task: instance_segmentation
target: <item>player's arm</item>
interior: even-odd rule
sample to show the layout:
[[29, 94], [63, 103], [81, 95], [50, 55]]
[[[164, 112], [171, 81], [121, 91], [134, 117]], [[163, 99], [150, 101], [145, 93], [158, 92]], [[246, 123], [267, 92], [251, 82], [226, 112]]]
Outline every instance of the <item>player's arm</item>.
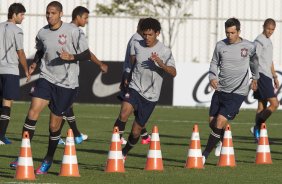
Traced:
[[37, 50], [37, 52], [36, 52], [33, 60], [31, 65], [29, 67], [29, 75], [31, 75], [35, 70], [37, 66], [37, 65], [41, 63], [41, 60], [44, 54], [44, 51], [42, 50]]
[[277, 90], [279, 88], [279, 84], [278, 77], [275, 71], [274, 65], [272, 62], [271, 70], [274, 82], [274, 85]]
[[91, 53], [89, 49], [86, 49], [86, 50], [78, 54], [71, 54], [64, 50], [62, 50], [61, 54], [60, 52], [60, 57], [63, 61], [71, 63], [73, 62], [80, 61], [86, 61], [91, 60]]
[[159, 67], [161, 68], [167, 73], [174, 77], [176, 76], [176, 71], [175, 67], [166, 65], [163, 60], [159, 58], [158, 54], [154, 52], [151, 56], [150, 59], [151, 60], [158, 64]]
[[252, 75], [251, 89], [254, 91], [258, 90], [257, 89], [257, 81], [259, 78], [259, 68], [258, 70], [259, 64], [259, 58], [257, 54], [256, 55], [256, 50], [255, 47], [252, 51], [251, 49], [250, 62], [250, 67]]
[[19, 50], [17, 50], [17, 54], [19, 59], [19, 61], [24, 70], [25, 74], [27, 78], [27, 82], [28, 81], [30, 80], [30, 76], [28, 70], [28, 66], [27, 64], [26, 57], [25, 53], [23, 49]]
[[209, 78], [210, 84], [213, 89], [217, 90], [218, 86], [218, 67], [220, 62], [219, 51], [218, 45], [216, 45], [213, 55], [212, 59], [210, 63], [209, 74]]
[[104, 62], [101, 62], [90, 50], [91, 56], [91, 61], [92, 61], [100, 67], [100, 69], [103, 73], [107, 73], [108, 71], [108, 65], [103, 63]]

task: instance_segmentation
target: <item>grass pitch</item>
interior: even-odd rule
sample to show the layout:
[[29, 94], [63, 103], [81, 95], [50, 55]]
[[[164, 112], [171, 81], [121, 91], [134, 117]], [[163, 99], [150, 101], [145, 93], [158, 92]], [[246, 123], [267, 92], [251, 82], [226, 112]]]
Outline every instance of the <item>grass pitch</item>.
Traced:
[[[282, 115], [281, 111], [275, 112], [267, 122], [268, 134], [273, 144], [270, 146], [273, 164], [271, 165], [258, 165], [254, 164], [256, 153], [256, 145], [249, 131], [250, 127], [253, 125], [255, 110], [241, 110], [240, 114], [231, 123], [231, 127], [237, 167], [233, 168], [221, 168], [216, 166], [218, 158], [211, 154], [203, 170], [193, 170], [184, 168], [193, 125], [195, 123], [199, 124], [200, 133], [202, 148], [204, 148], [210, 132], [207, 121], [208, 117], [208, 109], [200, 108], [157, 107], [147, 125], [148, 132], [151, 132], [152, 126], [157, 125], [159, 130], [164, 168], [164, 172], [154, 172], [144, 171], [148, 149], [148, 145], [141, 145], [139, 142], [134, 149], [129, 153], [125, 165], [126, 173], [106, 173], [103, 171], [106, 163], [112, 134], [112, 128], [119, 111], [119, 106], [112, 106], [81, 104], [75, 104], [74, 109], [77, 119], [78, 127], [81, 132], [89, 135], [89, 139], [80, 145], [76, 145], [77, 155], [79, 164], [80, 178], [59, 177], [58, 175], [63, 154], [64, 147], [59, 145], [55, 155], [54, 162], [48, 174], [43, 176], [37, 176], [34, 183], [111, 183], [115, 184], [122, 183], [194, 183], [264, 183], [281, 183], [282, 179], [281, 169], [282, 167], [282, 122], [281, 124]], [[0, 146], [0, 183], [13, 183], [22, 182], [14, 179], [15, 170], [9, 169], [9, 163], [18, 156], [21, 142], [21, 130], [30, 103], [16, 103], [12, 109], [11, 120], [7, 133], [7, 137], [11, 139], [14, 144], [10, 145]], [[36, 169], [46, 153], [48, 142], [48, 123], [49, 111], [47, 108], [42, 114], [37, 124], [35, 135], [31, 143], [34, 165]], [[127, 137], [131, 127], [132, 117], [127, 125], [125, 137]], [[66, 123], [62, 132], [62, 136], [65, 137], [69, 125]]]

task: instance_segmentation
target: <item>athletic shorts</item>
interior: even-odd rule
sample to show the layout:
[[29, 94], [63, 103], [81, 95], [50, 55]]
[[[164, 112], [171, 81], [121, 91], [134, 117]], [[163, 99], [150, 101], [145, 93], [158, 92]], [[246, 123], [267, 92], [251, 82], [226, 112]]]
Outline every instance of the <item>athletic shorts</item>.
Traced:
[[260, 74], [260, 78], [258, 80], [258, 89], [253, 94], [254, 98], [260, 100], [264, 100], [270, 98], [276, 97], [276, 94], [274, 92], [273, 82], [271, 78], [268, 77], [261, 73], [258, 74]]
[[73, 89], [61, 87], [54, 84], [50, 82], [43, 78], [39, 78], [36, 82], [34, 88], [33, 86], [29, 94], [33, 97], [44, 99], [49, 101], [49, 105], [48, 106], [51, 112], [58, 116], [63, 116], [67, 110], [71, 107], [74, 102], [74, 101], [77, 96], [78, 92], [78, 88]]
[[1, 85], [0, 90], [0, 94], [3, 99], [10, 100], [18, 100], [20, 96], [20, 79], [18, 75], [6, 74], [0, 74], [0, 81]]
[[123, 101], [125, 101], [129, 103], [133, 106], [134, 110], [135, 120], [140, 126], [144, 127], [151, 115], [157, 103], [157, 102], [148, 101], [148, 100], [141, 96], [138, 92], [133, 89], [129, 88], [127, 93], [124, 93], [119, 96], [122, 100]]
[[221, 115], [225, 117], [225, 118], [232, 121], [239, 112], [239, 110], [242, 104], [245, 99], [245, 96], [233, 93], [227, 93], [223, 92], [215, 91], [212, 97], [210, 109], [209, 114], [210, 116], [215, 117], [220, 114]]

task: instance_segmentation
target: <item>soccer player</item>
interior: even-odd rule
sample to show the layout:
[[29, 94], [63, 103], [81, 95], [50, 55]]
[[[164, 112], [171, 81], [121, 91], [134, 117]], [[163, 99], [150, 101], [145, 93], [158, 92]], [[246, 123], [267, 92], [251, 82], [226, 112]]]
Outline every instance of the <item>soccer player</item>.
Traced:
[[30, 77], [28, 71], [28, 67], [24, 50], [23, 45], [23, 31], [15, 24], [21, 24], [24, 18], [26, 10], [24, 6], [20, 3], [14, 3], [9, 6], [8, 12], [8, 20], [4, 22], [0, 23], [0, 81], [1, 85], [0, 92], [1, 96], [0, 125], [0, 145], [11, 144], [11, 141], [5, 136], [10, 119], [10, 115], [12, 106], [14, 100], [18, 99], [20, 95], [19, 72], [18, 64], [20, 63], [24, 70], [24, 71], [28, 81]]
[[171, 50], [158, 40], [157, 38], [160, 34], [161, 26], [159, 21], [153, 18], [145, 18], [141, 24], [141, 29], [144, 39], [136, 42], [132, 45], [130, 53], [131, 61], [133, 63], [135, 62], [132, 72], [132, 78], [129, 83], [129, 87], [127, 93], [123, 96], [119, 118], [121, 120], [127, 120], [134, 110], [135, 117], [127, 143], [122, 150], [122, 153], [125, 158], [128, 153], [138, 141], [142, 130], [145, 126], [156, 105], [160, 95], [164, 72], [167, 73], [174, 77], [176, 76], [175, 62]]
[[[279, 89], [279, 82], [274, 68], [273, 59], [273, 47], [272, 42], [270, 38], [274, 31], [276, 26], [275, 20], [269, 18], [264, 21], [263, 32], [257, 36], [257, 37], [254, 41], [259, 64], [259, 73], [260, 77], [258, 81], [258, 90], [254, 92], [254, 98], [258, 100], [258, 105], [255, 118], [255, 125], [253, 128], [253, 134], [257, 142], [259, 138], [261, 124], [267, 120], [274, 111], [278, 108], [279, 104], [277, 97], [274, 91], [274, 88]], [[274, 82], [274, 86], [273, 88], [272, 78]], [[269, 106], [266, 105], [269, 103]]]
[[[43, 109], [48, 105], [50, 110], [49, 131], [49, 139], [48, 150], [42, 163], [35, 171], [36, 174], [47, 174], [47, 172], [51, 166], [53, 159], [60, 137], [62, 126], [61, 126], [64, 113], [71, 107], [77, 94], [78, 86], [79, 65], [78, 61], [90, 60], [90, 52], [85, 38], [78, 28], [72, 24], [62, 22], [61, 18], [63, 14], [63, 8], [60, 2], [56, 1], [52, 1], [47, 5], [46, 12], [47, 25], [40, 29], [36, 37], [36, 47], [37, 51], [34, 60], [37, 61], [41, 60], [40, 69], [40, 76], [35, 85], [31, 90], [32, 99], [30, 107], [23, 127], [23, 131], [28, 131], [31, 139], [33, 137], [35, 129], [35, 125]], [[30, 67], [30, 74], [34, 71], [37, 62], [34, 62]]]
[[258, 68], [258, 62], [256, 56], [255, 45], [249, 41], [240, 37], [240, 23], [238, 19], [234, 18], [230, 18], [225, 23], [225, 27], [226, 39], [217, 42], [210, 65], [209, 76], [210, 84], [215, 91], [212, 97], [209, 113], [209, 125], [212, 130], [209, 136], [205, 150], [203, 152], [203, 163], [207, 159], [210, 153], [215, 146], [223, 137], [225, 127], [228, 121], [233, 120], [239, 112], [240, 107], [248, 93], [249, 89], [249, 68], [251, 69], [252, 77], [251, 87], [254, 92], [257, 88], [257, 81], [259, 77]]
[[[89, 137], [85, 134], [80, 133], [80, 132], [77, 127], [76, 123], [76, 119], [73, 111], [73, 107], [71, 107], [65, 114], [65, 115], [63, 118], [65, 121], [66, 119], [74, 134], [75, 140], [76, 145], [81, 143]], [[72, 21], [71, 23], [78, 27], [86, 27], [84, 26], [88, 23], [89, 11], [88, 9], [82, 6], [78, 6], [73, 10], [72, 15]], [[107, 73], [108, 69], [108, 66], [102, 62], [91, 52], [91, 61], [92, 61], [100, 67], [100, 69], [103, 73]], [[64, 144], [64, 140], [60, 139], [59, 144]], [[82, 34], [84, 34], [82, 30], [80, 29], [79, 29]]]
[[[132, 46], [136, 42], [143, 40], [141, 28], [141, 24], [144, 19], [142, 18], [140, 18], [137, 26], [137, 30], [135, 34], [133, 34], [128, 43], [127, 46], [124, 63], [123, 66], [123, 70], [122, 81], [120, 86], [121, 92], [119, 96], [118, 97], [121, 101], [122, 99], [121, 95], [122, 96], [123, 96], [127, 93], [128, 87], [128, 83], [131, 79], [132, 69], [132, 64], [130, 60], [130, 50]], [[124, 146], [127, 142], [123, 137], [123, 134], [125, 129], [126, 121], [127, 123], [128, 119], [126, 119], [122, 121], [119, 116], [116, 121], [114, 125], [115, 126], [119, 127], [119, 132], [121, 141]], [[141, 132], [141, 144], [149, 144], [151, 139], [145, 127], [144, 127]]]

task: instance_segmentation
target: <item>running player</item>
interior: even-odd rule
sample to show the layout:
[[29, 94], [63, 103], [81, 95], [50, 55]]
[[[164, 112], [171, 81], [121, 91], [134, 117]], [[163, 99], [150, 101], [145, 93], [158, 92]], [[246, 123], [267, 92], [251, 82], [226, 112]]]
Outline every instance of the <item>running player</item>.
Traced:
[[239, 112], [240, 107], [248, 93], [249, 89], [249, 68], [251, 69], [252, 77], [251, 88], [255, 91], [257, 88], [257, 79], [259, 78], [258, 67], [258, 63], [256, 55], [255, 45], [251, 42], [240, 37], [240, 23], [238, 19], [234, 18], [230, 18], [225, 23], [225, 27], [226, 39], [217, 42], [210, 65], [209, 74], [210, 85], [215, 89], [215, 91], [212, 97], [209, 114], [209, 125], [212, 130], [209, 137], [205, 150], [203, 152], [203, 163], [207, 159], [210, 153], [215, 146], [223, 137], [225, 127], [228, 121], [233, 120]]
[[[275, 71], [273, 61], [273, 47], [272, 42], [270, 38], [274, 31], [276, 26], [275, 20], [269, 18], [264, 21], [263, 32], [259, 35], [257, 37], [254, 42], [256, 46], [256, 52], [258, 57], [259, 65], [259, 73], [260, 77], [258, 81], [258, 90], [254, 92], [254, 98], [258, 100], [258, 105], [255, 118], [255, 125], [253, 128], [253, 134], [257, 142], [259, 138], [261, 124], [266, 121], [277, 108], [278, 108], [279, 104], [277, 97], [274, 91], [274, 88], [279, 89], [279, 83], [278, 78]], [[272, 80], [274, 83], [274, 87], [273, 86]], [[266, 105], [269, 103], [269, 106]]]

